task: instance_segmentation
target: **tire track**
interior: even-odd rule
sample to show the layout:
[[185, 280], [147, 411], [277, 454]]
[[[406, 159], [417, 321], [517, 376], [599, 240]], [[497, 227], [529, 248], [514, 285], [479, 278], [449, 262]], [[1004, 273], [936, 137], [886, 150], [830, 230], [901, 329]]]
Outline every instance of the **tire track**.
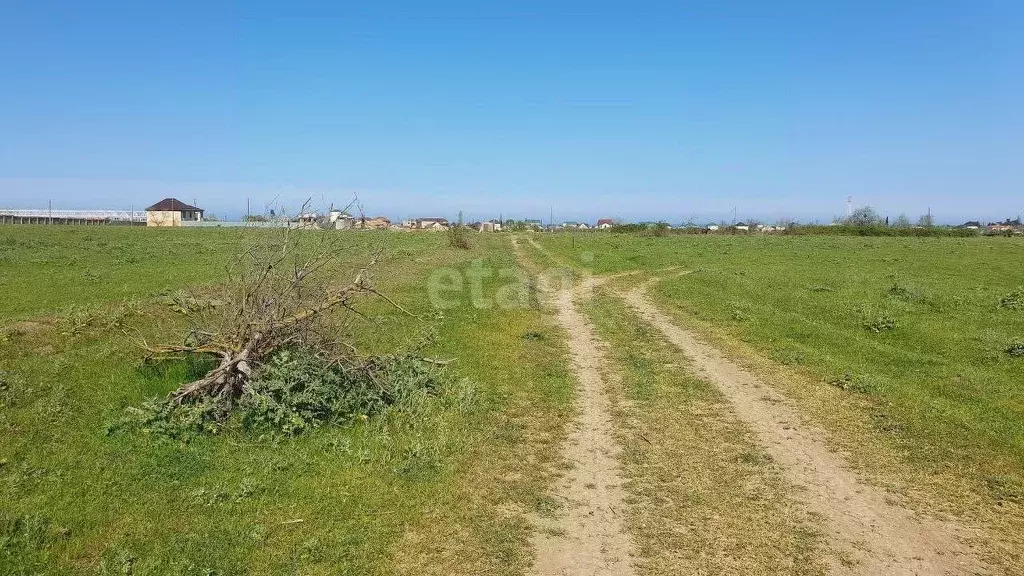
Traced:
[[[532, 539], [537, 557], [531, 573], [538, 576], [634, 576], [633, 544], [626, 530], [623, 479], [618, 460], [621, 449], [614, 436], [614, 426], [611, 416], [611, 401], [607, 396], [601, 370], [603, 361], [602, 348], [594, 327], [576, 308], [574, 297], [593, 288], [595, 279], [584, 278], [575, 285], [564, 285], [558, 290], [544, 289], [556, 310], [556, 320], [566, 334], [572, 368], [577, 380], [575, 405], [577, 412], [563, 450], [564, 459], [570, 467], [556, 485], [556, 498], [561, 506], [554, 517], [538, 519], [539, 528]], [[521, 251], [517, 237], [512, 236], [513, 250], [527, 268], [534, 268]], [[527, 240], [535, 249], [544, 250], [529, 236]]]

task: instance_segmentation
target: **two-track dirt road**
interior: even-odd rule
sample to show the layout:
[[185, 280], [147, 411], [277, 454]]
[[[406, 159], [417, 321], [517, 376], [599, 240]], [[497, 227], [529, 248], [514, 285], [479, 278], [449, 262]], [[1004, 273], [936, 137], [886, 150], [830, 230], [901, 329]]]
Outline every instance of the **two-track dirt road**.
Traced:
[[[883, 489], [861, 482], [840, 455], [829, 450], [823, 432], [804, 423], [785, 398], [660, 311], [648, 299], [642, 286], [618, 293], [632, 311], [690, 359], [692, 372], [718, 389], [727, 400], [733, 412], [780, 467], [796, 499], [819, 518], [827, 549], [819, 551], [830, 573], [856, 575], [961, 575], [989, 573], [963, 538], [969, 531], [955, 524], [924, 517], [889, 502]], [[549, 304], [555, 308], [556, 317], [567, 338], [572, 366], [577, 376], [577, 415], [563, 453], [569, 468], [556, 488], [556, 496], [563, 505], [554, 518], [539, 520], [534, 573], [540, 575], [628, 575], [634, 573], [636, 548], [626, 528], [628, 509], [616, 442], [609, 395], [616, 389], [603, 380], [603, 347], [590, 320], [579, 312], [576, 301], [608, 278], [584, 278], [575, 285], [549, 291]], [[517, 243], [516, 252], [524, 257]]]

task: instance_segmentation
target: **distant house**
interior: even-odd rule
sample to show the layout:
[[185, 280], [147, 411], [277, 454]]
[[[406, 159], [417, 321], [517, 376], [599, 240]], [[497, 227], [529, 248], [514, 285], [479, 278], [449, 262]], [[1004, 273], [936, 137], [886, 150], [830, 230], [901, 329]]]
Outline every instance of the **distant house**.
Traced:
[[960, 226], [960, 228], [975, 230], [982, 228], [982, 224], [978, 221], [969, 221]]
[[714, 224], [710, 224], [706, 226], [706, 230], [713, 232], [717, 231], [721, 228], [718, 225]]
[[415, 228], [426, 230], [446, 230], [450, 224], [446, 218], [429, 217], [431, 218], [419, 218], [415, 220]]
[[531, 228], [537, 230], [543, 230], [544, 226], [542, 221], [537, 219], [527, 219], [523, 221], [527, 228]]
[[613, 227], [615, 224], [613, 219], [599, 219], [596, 226], [597, 229], [607, 229]]
[[202, 222], [204, 210], [180, 201], [174, 198], [166, 198], [145, 209], [147, 226], [165, 227], [182, 226], [182, 222]]
[[318, 223], [320, 218], [318, 214], [311, 212], [307, 213], [301, 213], [291, 219], [293, 227], [302, 228], [314, 228], [318, 227]]
[[561, 223], [561, 228], [566, 229], [589, 229], [590, 227], [585, 223], [570, 221]]
[[388, 229], [391, 225], [391, 221], [387, 218], [383, 216], [378, 216], [371, 218], [362, 218], [359, 223], [359, 227], [363, 229]]
[[741, 222], [739, 223], [734, 225], [733, 228], [740, 231], [749, 231], [750, 228], [748, 224]]
[[475, 227], [479, 229], [480, 232], [498, 232], [502, 230], [502, 223], [498, 220], [491, 220], [479, 223]]
[[353, 216], [343, 211], [331, 210], [329, 217], [329, 221], [333, 226], [334, 229], [339, 230], [349, 229], [353, 228], [356, 220]]

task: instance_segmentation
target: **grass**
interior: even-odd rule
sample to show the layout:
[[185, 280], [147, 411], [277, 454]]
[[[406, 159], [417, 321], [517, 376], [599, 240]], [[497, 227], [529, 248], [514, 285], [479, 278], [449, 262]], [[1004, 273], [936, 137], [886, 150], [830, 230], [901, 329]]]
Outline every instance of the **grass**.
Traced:
[[[381, 289], [428, 323], [391, 313], [361, 328], [358, 337], [373, 349], [385, 350], [416, 339], [426, 323], [439, 335], [431, 355], [457, 359], [451, 368], [463, 382], [444, 397], [413, 410], [395, 411], [353, 426], [325, 428], [293, 438], [235, 432], [178, 443], [132, 434], [107, 435], [104, 427], [127, 407], [175, 388], [201, 368], [180, 363], [161, 370], [141, 370], [132, 335], [137, 328], [151, 341], [177, 337], [185, 321], [161, 293], [217, 282], [226, 257], [241, 244], [234, 231], [97, 228], [13, 227], [0, 229], [0, 287], [7, 296], [0, 307], [0, 455], [0, 574], [68, 573], [197, 574], [290, 573], [313, 574], [516, 574], [529, 562], [527, 513], [540, 512], [551, 479], [544, 471], [553, 458], [571, 402], [571, 384], [560, 340], [523, 335], [552, 333], [551, 321], [534, 308], [473, 308], [463, 293], [459, 305], [437, 314], [426, 297], [428, 276], [438, 268], [462, 269], [476, 258], [497, 269], [514, 266], [506, 241], [482, 239], [470, 250], [449, 249], [442, 235], [352, 233], [352, 263], [362, 262], [379, 239], [387, 239], [389, 255], [377, 275]], [[508, 280], [485, 279], [484, 291], [494, 292]]]
[[918, 509], [960, 515], [993, 531], [980, 539], [995, 561], [1020, 567], [1019, 545], [1024, 519], [1021, 496], [1024, 489], [1024, 362], [1010, 352], [1024, 333], [1024, 316], [1011, 305], [1020, 284], [1024, 242], [1010, 238], [683, 237], [656, 238], [598, 234], [577, 236], [574, 250], [569, 238], [557, 235], [539, 237], [543, 247], [558, 258], [599, 274], [639, 269], [651, 272], [673, 265], [694, 273], [667, 278], [650, 289], [662, 308], [747, 365], [794, 400], [804, 414], [828, 431], [832, 442], [867, 476]]
[[608, 347], [612, 383], [617, 381], [615, 418], [620, 424], [619, 440], [624, 448], [623, 462], [630, 502], [629, 527], [636, 540], [640, 557], [638, 568], [640, 574], [824, 574], [824, 566], [819, 556], [820, 536], [808, 514], [796, 505], [771, 458], [758, 447], [744, 425], [732, 414], [724, 397], [711, 385], [688, 374], [687, 359], [626, 309], [620, 298], [600, 293], [583, 305]]

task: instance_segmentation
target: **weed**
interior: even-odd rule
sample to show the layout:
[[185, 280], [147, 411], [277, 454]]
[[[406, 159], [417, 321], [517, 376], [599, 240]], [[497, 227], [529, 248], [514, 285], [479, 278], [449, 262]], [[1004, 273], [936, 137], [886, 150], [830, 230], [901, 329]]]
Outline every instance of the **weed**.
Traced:
[[920, 298], [919, 294], [898, 282], [894, 282], [888, 290], [889, 296], [910, 301], [914, 301]]
[[752, 320], [751, 316], [742, 310], [738, 308], [733, 308], [730, 313], [730, 318], [735, 321], [744, 322]]
[[865, 317], [862, 321], [862, 326], [866, 329], [876, 334], [889, 331], [895, 330], [898, 326], [897, 320], [889, 315], [883, 314], [869, 317]]
[[801, 365], [805, 363], [806, 359], [805, 354], [801, 351], [790, 348], [778, 348], [773, 350], [771, 355], [774, 360], [785, 365]]
[[999, 308], [1011, 310], [1024, 310], [1024, 287], [1020, 287], [1001, 297], [998, 304]]
[[842, 390], [865, 394], [869, 394], [875, 391], [877, 387], [868, 377], [860, 375], [853, 375], [849, 371], [840, 376], [829, 380], [828, 379], [827, 383]]
[[986, 476], [985, 482], [988, 489], [999, 502], [1007, 501], [1019, 504], [1024, 504], [1024, 485], [1019, 481], [1013, 478], [1005, 476]]
[[47, 518], [37, 515], [21, 515], [12, 517], [0, 516], [0, 563], [4, 574], [38, 574], [45, 561], [47, 548], [54, 537], [50, 522]]
[[99, 574], [103, 576], [131, 576], [135, 574], [135, 566], [138, 561], [137, 555], [127, 550], [115, 547], [105, 550], [100, 559]]
[[1016, 357], [1020, 357], [1024, 356], [1024, 340], [1019, 340], [1012, 343], [1005, 351], [1007, 353], [1012, 356]]
[[81, 306], [71, 306], [57, 317], [57, 325], [62, 335], [69, 336], [75, 336], [79, 335], [97, 322], [98, 318], [95, 310], [89, 307]]

